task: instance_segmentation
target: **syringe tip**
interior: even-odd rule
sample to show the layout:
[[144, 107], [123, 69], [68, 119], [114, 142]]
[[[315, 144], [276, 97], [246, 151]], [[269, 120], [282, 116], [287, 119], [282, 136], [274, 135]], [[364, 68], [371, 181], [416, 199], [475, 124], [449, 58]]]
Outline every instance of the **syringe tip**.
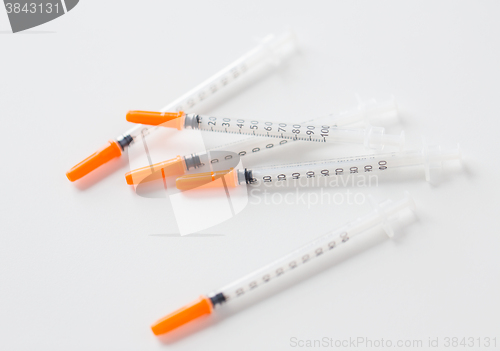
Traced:
[[151, 327], [152, 330], [155, 335], [160, 335], [168, 332], [199, 317], [212, 312], [212, 305], [209, 298], [204, 296], [200, 296], [200, 298], [189, 304], [173, 312], [161, 319], [154, 323]]

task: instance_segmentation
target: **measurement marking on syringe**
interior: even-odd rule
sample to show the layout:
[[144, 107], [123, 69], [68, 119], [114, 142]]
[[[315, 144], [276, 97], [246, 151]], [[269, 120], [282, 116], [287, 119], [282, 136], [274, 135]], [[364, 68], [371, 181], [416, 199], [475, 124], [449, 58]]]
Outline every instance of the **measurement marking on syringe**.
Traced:
[[[387, 160], [379, 160], [376, 165], [368, 164], [357, 166], [352, 166], [348, 168], [340, 167], [334, 164], [326, 168], [319, 168], [321, 164], [313, 165], [309, 165], [312, 167], [316, 166], [318, 168], [301, 171], [297, 170], [298, 165], [294, 164], [284, 165], [280, 167], [274, 167], [259, 169], [252, 169], [253, 178], [248, 182], [255, 185], [259, 180], [268, 183], [275, 181], [284, 181], [290, 179], [297, 180], [303, 178], [314, 178], [317, 176], [323, 177], [338, 176], [342, 176], [346, 174], [358, 174], [360, 169], [361, 169], [363, 173], [370, 173], [376, 171], [374, 170], [384, 171], [388, 169]], [[308, 165], [300, 166], [301, 168]]]
[[310, 262], [313, 258], [318, 257], [325, 252], [324, 247], [326, 247], [328, 252], [337, 246], [337, 240], [341, 243], [345, 243], [349, 240], [349, 236], [347, 232], [343, 232], [338, 235], [338, 239], [329, 242], [319, 246], [319, 247], [312, 248], [310, 252], [314, 254], [307, 253], [301, 256], [299, 260], [292, 260], [286, 265], [279, 267], [275, 268], [273, 273], [264, 273], [259, 280], [253, 280], [248, 283], [248, 285], [239, 287], [234, 290], [234, 295], [228, 294], [228, 298], [238, 297], [242, 295], [246, 292], [254, 289], [268, 282], [272, 279], [277, 278], [284, 274], [284, 273], [292, 270], [296, 268], [300, 265], [304, 265], [305, 263]]

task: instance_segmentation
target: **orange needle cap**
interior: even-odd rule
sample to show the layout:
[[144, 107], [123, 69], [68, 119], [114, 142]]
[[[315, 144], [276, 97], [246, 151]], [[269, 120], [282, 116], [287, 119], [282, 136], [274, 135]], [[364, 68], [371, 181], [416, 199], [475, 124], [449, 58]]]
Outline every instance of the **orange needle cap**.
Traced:
[[110, 140], [108, 145], [97, 151], [70, 169], [66, 174], [67, 178], [72, 182], [73, 182], [81, 178], [97, 168], [113, 159], [113, 158], [121, 156], [122, 152], [120, 147], [114, 140]]
[[199, 317], [212, 312], [212, 305], [209, 299], [204, 296], [200, 296], [200, 298], [193, 302], [173, 312], [161, 319], [154, 323], [151, 327], [152, 330], [155, 335], [163, 334], [168, 332]]
[[162, 178], [163, 176], [167, 177], [175, 175], [180, 175], [184, 174], [184, 163], [181, 157], [177, 156], [177, 157], [172, 159], [160, 162], [152, 165], [139, 168], [126, 173], [125, 176], [127, 184], [132, 185], [134, 184], [137, 185], [143, 182], [147, 182]]
[[225, 185], [222, 181], [216, 182], [219, 178], [224, 177], [225, 182], [228, 187], [237, 187], [236, 172], [231, 169], [230, 170], [226, 170], [193, 174], [190, 174], [179, 177], [176, 180], [176, 187], [180, 190], [187, 190], [197, 188], [199, 187], [203, 189], [207, 188], [222, 187]]
[[130, 122], [148, 125], [160, 125], [167, 122], [177, 119], [179, 119], [184, 116], [184, 112], [180, 111], [175, 113], [169, 112], [142, 111], [141, 111], [129, 111], [126, 116], [126, 120]]

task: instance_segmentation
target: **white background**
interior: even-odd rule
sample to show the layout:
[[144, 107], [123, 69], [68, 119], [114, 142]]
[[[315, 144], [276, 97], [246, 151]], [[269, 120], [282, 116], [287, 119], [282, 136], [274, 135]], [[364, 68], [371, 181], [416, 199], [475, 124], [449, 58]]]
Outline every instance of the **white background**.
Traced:
[[[0, 350], [281, 350], [292, 349], [291, 337], [300, 340], [328, 338], [339, 340], [361, 337], [396, 340], [439, 338], [442, 347], [446, 337], [495, 337], [500, 348], [499, 172], [500, 3], [496, 1], [252, 1], [237, 4], [233, 1], [86, 1], [61, 18], [23, 33], [11, 34], [6, 12], [0, 9], [0, 115], [2, 120], [0, 274]], [[124, 174], [129, 168], [126, 156], [76, 184], [68, 182], [64, 172], [107, 141], [130, 128], [124, 117], [128, 109], [159, 109], [254, 46], [252, 39], [291, 26], [296, 32], [302, 51], [279, 69], [221, 97], [216, 104], [199, 108], [201, 113], [248, 118], [299, 121], [356, 106], [355, 93], [363, 98], [396, 96], [401, 112], [401, 124], [390, 128], [389, 132], [407, 131], [408, 147], [418, 146], [422, 135], [451, 146], [459, 141], [464, 153], [464, 166], [449, 173], [438, 187], [425, 182], [422, 168], [379, 183], [378, 187], [350, 191], [398, 199], [406, 189], [415, 197], [418, 219], [390, 242], [380, 232], [348, 247], [271, 286], [163, 338], [154, 337], [148, 326], [157, 319], [199, 296], [234, 280], [339, 225], [369, 211], [369, 204], [256, 204], [257, 197], [235, 218], [190, 237], [179, 237], [170, 201], [140, 197], [124, 183]], [[309, 147], [307, 154], [291, 146], [261, 159], [248, 159], [248, 165], [324, 157], [325, 152], [334, 157], [343, 155], [342, 148]], [[364, 152], [361, 147], [345, 147], [346, 153]], [[345, 193], [348, 188], [324, 190]]]

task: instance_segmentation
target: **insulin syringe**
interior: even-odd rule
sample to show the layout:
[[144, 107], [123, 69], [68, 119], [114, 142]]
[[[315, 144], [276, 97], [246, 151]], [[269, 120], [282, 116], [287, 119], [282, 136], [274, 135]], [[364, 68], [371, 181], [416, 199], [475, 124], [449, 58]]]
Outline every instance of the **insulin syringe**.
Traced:
[[[290, 54], [295, 51], [296, 45], [294, 33], [290, 31], [286, 31], [277, 35], [272, 34], [263, 39], [259, 45], [211, 77], [163, 108], [162, 111], [190, 111], [201, 102], [209, 99], [218, 92], [224, 90], [242, 77], [247, 75], [252, 71], [257, 71], [257, 68], [263, 67], [267, 64], [275, 64], [279, 62]], [[113, 159], [122, 155], [122, 153], [138, 136], [148, 134], [156, 129], [142, 125], [137, 125], [125, 133], [110, 141], [104, 147], [73, 167], [66, 173], [67, 177], [70, 181], [75, 181], [79, 179]]]
[[[298, 185], [308, 185], [300, 181], [316, 178], [335, 176], [370, 174], [377, 172], [385, 172], [390, 169], [401, 167], [422, 165], [424, 168], [427, 181], [431, 181], [432, 171], [441, 169], [443, 161], [459, 160], [461, 156], [459, 147], [448, 149], [444, 149], [439, 146], [429, 146], [424, 143], [423, 149], [408, 151], [339, 158], [314, 162], [297, 163], [249, 169], [238, 169], [189, 174], [177, 178], [176, 185], [179, 190], [188, 190], [201, 187], [202, 188], [219, 187], [223, 186], [234, 187], [245, 184], [270, 183], [291, 180], [298, 181]], [[222, 177], [224, 181], [217, 181]]]
[[244, 296], [261, 286], [268, 284], [284, 274], [288, 275], [299, 267], [322, 255], [327, 255], [337, 247], [349, 241], [354, 237], [377, 226], [381, 226], [390, 238], [394, 235], [393, 225], [402, 219], [402, 211], [414, 210], [414, 203], [407, 192], [405, 197], [398, 201], [387, 200], [377, 204], [373, 202], [374, 208], [371, 212], [364, 216], [320, 237], [277, 260], [212, 293], [202, 296], [197, 300], [177, 310], [156, 322], [152, 327], [152, 331], [157, 335], [163, 334], [206, 314], [211, 314], [214, 308], [234, 300], [240, 296]]
[[371, 134], [367, 135], [365, 130], [334, 127], [325, 124], [273, 122], [269, 121], [224, 118], [194, 114], [187, 114], [181, 111], [173, 113], [165, 112], [139, 111], [129, 111], [126, 119], [130, 122], [152, 125], [160, 125], [180, 130], [187, 129], [260, 137], [272, 138], [282, 140], [317, 142], [326, 143], [337, 142], [366, 143], [367, 137], [370, 144], [377, 144], [401, 146], [403, 138], [399, 135], [384, 134], [383, 129], [369, 129]]
[[[181, 175], [187, 172], [195, 170], [201, 172], [213, 170], [213, 166], [217, 163], [217, 168], [221, 169], [223, 163], [234, 163], [238, 157], [258, 154], [263, 151], [273, 149], [278, 146], [285, 145], [295, 140], [258, 137], [250, 137], [246, 139], [215, 147], [202, 152], [181, 156], [136, 169], [126, 173], [126, 180], [129, 185], [138, 184], [170, 176]], [[385, 101], [377, 101], [373, 99], [358, 104], [356, 108], [344, 111], [334, 117], [330, 116], [325, 123], [334, 127], [347, 125], [362, 122], [366, 125], [366, 129], [360, 129], [360, 133], [364, 133], [364, 143], [366, 148], [381, 149], [384, 145], [377, 136], [385, 130], [380, 127], [374, 127], [369, 124], [374, 122], [387, 124], [397, 119], [397, 106], [395, 100], [392, 98]], [[404, 133], [399, 136], [401, 146], [404, 141]]]

